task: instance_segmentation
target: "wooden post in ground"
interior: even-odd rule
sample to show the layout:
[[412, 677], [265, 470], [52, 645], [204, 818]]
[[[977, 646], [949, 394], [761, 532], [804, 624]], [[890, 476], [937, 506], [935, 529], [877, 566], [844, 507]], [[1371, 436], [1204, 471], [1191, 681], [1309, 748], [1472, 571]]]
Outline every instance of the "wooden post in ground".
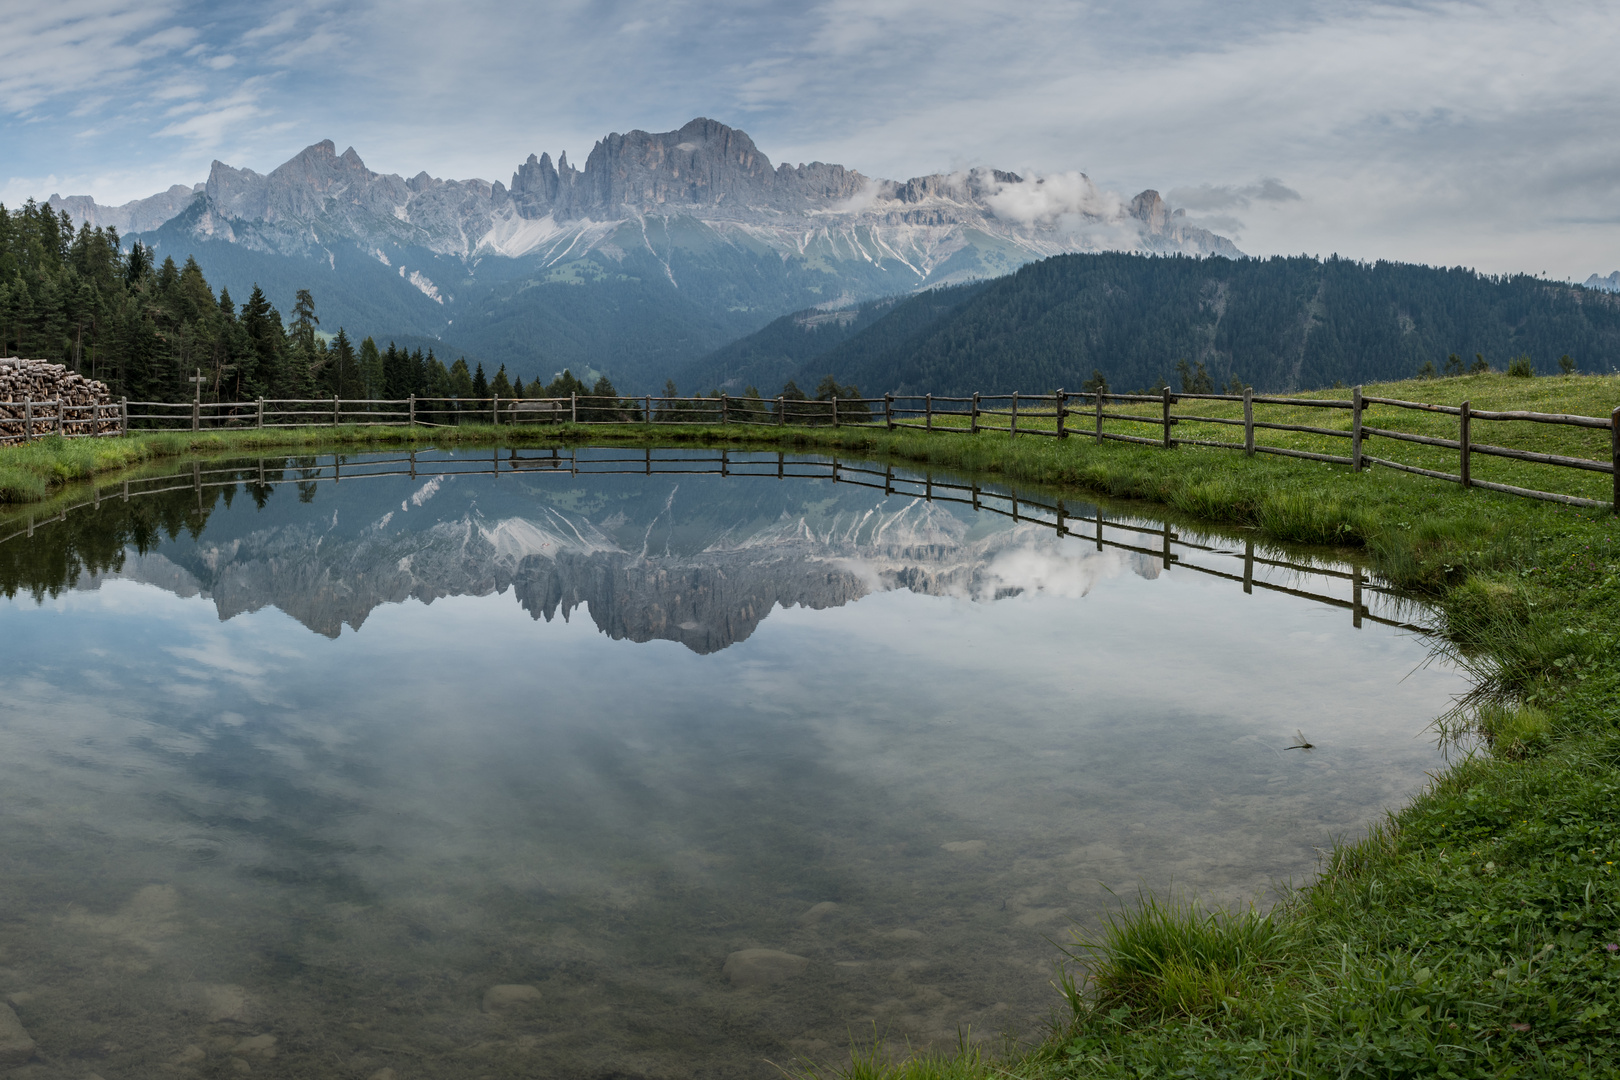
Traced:
[[1620, 515], [1620, 408], [1616, 408], [1611, 415], [1611, 454], [1613, 470], [1612, 501], [1611, 512], [1616, 515]]
[[979, 392], [974, 392], [971, 408], [970, 427], [970, 434], [977, 434], [979, 430], [980, 402], [980, 396]]
[[831, 416], [832, 424], [836, 429], [839, 425], [838, 408], [838, 397], [836, 393], [830, 397], [831, 405]]
[[498, 395], [492, 395], [492, 424], [499, 426], [499, 399]]
[[1066, 397], [1065, 391], [1061, 388], [1055, 393], [1056, 415], [1056, 434], [1060, 440], [1067, 437], [1067, 433], [1065, 429], [1065, 419], [1066, 411], [1065, 407]]
[[1018, 392], [1014, 392], [1012, 396], [1012, 402], [1010, 418], [1010, 436], [1016, 436], [1017, 430], [1018, 399], [1019, 397]]
[[24, 435], [24, 443], [31, 442], [32, 438], [33, 422], [33, 403], [31, 398], [27, 398], [25, 402]]
[[261, 396], [256, 399], [256, 429], [263, 429], [264, 425], [264, 398]]
[[1103, 432], [1103, 412], [1104, 394], [1099, 387], [1095, 393], [1095, 436], [1097, 445], [1101, 445], [1104, 441]]
[[1352, 467], [1354, 472], [1359, 472], [1363, 470], [1362, 451], [1362, 431], [1363, 395], [1362, 386], [1358, 384], [1353, 390], [1352, 397]]
[[416, 400], [414, 392], [408, 396], [408, 426], [414, 427], [416, 423]]
[[1459, 420], [1460, 448], [1460, 474], [1462, 488], [1471, 487], [1470, 461], [1471, 407], [1470, 401], [1464, 401], [1461, 405]]
[[1171, 430], [1171, 416], [1170, 412], [1172, 400], [1172, 394], [1167, 386], [1162, 389], [1163, 443], [1163, 449], [1172, 447]]
[[333, 404], [333, 409], [332, 426], [339, 426], [340, 410], [340, 400], [336, 392], [334, 393]]
[[933, 425], [933, 416], [932, 395], [929, 393], [925, 395], [925, 430], [932, 431]]
[[886, 392], [884, 399], [884, 411], [887, 430], [894, 431], [895, 423], [893, 416], [893, 396], [892, 392]]
[[785, 395], [779, 395], [777, 399], [778, 411], [778, 426], [785, 426]]
[[645, 399], [644, 418], [644, 423], [648, 425], [652, 423], [653, 410], [652, 409], [652, 398], [649, 394]]
[[56, 434], [60, 437], [65, 437], [66, 433], [65, 426], [65, 401], [59, 397], [56, 401], [56, 411], [55, 415], [56, 427]]
[[1251, 387], [1245, 387], [1243, 395], [1244, 443], [1246, 456], [1252, 456], [1255, 452], [1255, 442], [1253, 422], [1253, 392]]
[[120, 434], [123, 436], [128, 436], [129, 432], [127, 396], [120, 398]]
[[[729, 395], [721, 394], [721, 425], [726, 426], [729, 422]], [[835, 413], [835, 425], [836, 423], [836, 404], [834, 405]]]

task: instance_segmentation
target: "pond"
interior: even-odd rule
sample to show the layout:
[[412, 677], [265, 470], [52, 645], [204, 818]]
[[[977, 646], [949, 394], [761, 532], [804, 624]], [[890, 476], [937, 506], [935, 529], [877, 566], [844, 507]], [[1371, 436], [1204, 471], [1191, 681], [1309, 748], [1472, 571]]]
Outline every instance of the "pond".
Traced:
[[0, 520], [0, 859], [0, 993], [36, 1046], [30, 1076], [778, 1077], [774, 1064], [845, 1058], [851, 1040], [954, 1045], [958, 1037], [1035, 1036], [1054, 1005], [1054, 946], [1142, 887], [1242, 903], [1309, 877], [1320, 851], [1410, 797], [1442, 760], [1428, 725], [1464, 686], [1409, 625], [1423, 620], [1347, 563], [1162, 524], [1136, 511], [858, 462], [707, 450], [452, 451], [188, 463], [163, 476], [87, 490], [70, 511]]

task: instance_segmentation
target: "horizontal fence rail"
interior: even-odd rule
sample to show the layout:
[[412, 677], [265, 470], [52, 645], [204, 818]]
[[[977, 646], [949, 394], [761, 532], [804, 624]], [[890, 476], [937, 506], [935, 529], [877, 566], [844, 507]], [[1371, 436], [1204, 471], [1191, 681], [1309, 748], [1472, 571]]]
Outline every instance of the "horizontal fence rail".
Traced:
[[[1581, 507], [1607, 507], [1620, 514], [1620, 407], [1607, 418], [1527, 411], [1495, 411], [1365, 395], [1356, 387], [1349, 401], [1254, 394], [1173, 394], [1167, 389], [1151, 395], [1102, 392], [1032, 394], [912, 395], [808, 400], [784, 397], [607, 397], [575, 394], [565, 398], [534, 398], [258, 399], [247, 402], [119, 402], [79, 406], [57, 401], [0, 402], [0, 445], [52, 435], [70, 438], [125, 434], [138, 430], [266, 429], [329, 426], [445, 427], [468, 423], [610, 425], [672, 424], [859, 427], [976, 435], [989, 432], [1067, 439], [1072, 436], [1169, 448], [1181, 445], [1281, 456], [1348, 466], [1357, 471], [1377, 466], [1462, 485]], [[1529, 450], [1473, 440], [1475, 421], [1553, 425], [1610, 432], [1607, 460]], [[1605, 500], [1490, 481], [1473, 476], [1472, 463], [1477, 456], [1611, 475], [1611, 499]], [[1456, 418], [1456, 438], [1405, 432], [1364, 422], [1373, 406]], [[1347, 428], [1256, 419], [1257, 405], [1349, 412]], [[1263, 444], [1256, 433], [1278, 431], [1346, 441], [1343, 454]], [[1455, 453], [1456, 471], [1417, 465], [1389, 456], [1402, 443]], [[1178, 435], [1176, 428], [1190, 423], [1242, 429], [1242, 440]], [[1197, 406], [1204, 401], [1241, 405], [1242, 418], [1212, 416]], [[1367, 440], [1384, 440], [1392, 450], [1368, 454]], [[1190, 404], [1194, 411], [1174, 412], [1174, 406]]]
[[[204, 493], [213, 490], [345, 482], [390, 477], [417, 479], [471, 475], [501, 476], [684, 475], [819, 480], [868, 488], [888, 496], [960, 504], [1095, 545], [1096, 551], [1117, 550], [1156, 559], [1159, 571], [1182, 569], [1240, 584], [1245, 592], [1272, 591], [1348, 611], [1357, 630], [1367, 621], [1422, 634], [1431, 629], [1400, 617], [1411, 605], [1396, 592], [1355, 565], [1347, 569], [1287, 561], [1245, 539], [1240, 547], [1204, 543], [1179, 533], [1170, 526], [1108, 516], [1100, 505], [1075, 512], [1061, 499], [1032, 498], [1013, 489], [896, 473], [895, 468], [773, 453], [721, 450], [715, 453], [555, 449], [529, 452], [499, 448], [487, 452], [446, 454], [439, 451], [412, 451], [392, 456], [332, 455], [326, 463], [311, 457], [260, 458], [253, 462], [205, 468], [199, 460], [184, 472], [128, 479], [110, 486], [91, 484], [91, 497], [42, 518], [26, 516], [26, 524], [0, 536], [0, 544], [34, 536], [37, 530], [85, 509], [98, 510], [103, 501], [128, 500], [181, 491], [195, 491], [199, 515], [205, 511]], [[1298, 587], [1308, 576], [1349, 583], [1348, 598]], [[1270, 580], [1268, 570], [1281, 572], [1285, 581]]]

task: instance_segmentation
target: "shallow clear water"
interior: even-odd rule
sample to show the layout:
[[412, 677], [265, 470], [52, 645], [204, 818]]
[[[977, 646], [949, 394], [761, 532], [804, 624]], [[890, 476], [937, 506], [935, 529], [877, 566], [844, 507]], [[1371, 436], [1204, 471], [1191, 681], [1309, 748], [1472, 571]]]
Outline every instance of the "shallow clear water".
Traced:
[[1366, 589], [1367, 616], [1270, 586], [1349, 603], [1352, 569], [1072, 502], [1057, 533], [1055, 500], [979, 490], [980, 509], [916, 496], [973, 493], [843, 468], [838, 483], [814, 460], [730, 453], [721, 477], [714, 451], [656, 452], [637, 476], [625, 451], [581, 452], [584, 465], [487, 453], [416, 455], [414, 477], [399, 454], [344, 458], [334, 485], [330, 458], [246, 463], [114, 491], [54, 522], [0, 522], [0, 625], [0, 989], [40, 1050], [25, 1075], [233, 1075], [244, 1066], [267, 1076], [771, 1076], [796, 1057], [833, 1058], [874, 1032], [914, 1045], [1037, 1029], [1053, 1004], [1054, 942], [1141, 886], [1239, 902], [1312, 872], [1318, 850], [1413, 794], [1441, 760], [1426, 727], [1462, 686], [1416, 635], [1373, 621], [1416, 618]]

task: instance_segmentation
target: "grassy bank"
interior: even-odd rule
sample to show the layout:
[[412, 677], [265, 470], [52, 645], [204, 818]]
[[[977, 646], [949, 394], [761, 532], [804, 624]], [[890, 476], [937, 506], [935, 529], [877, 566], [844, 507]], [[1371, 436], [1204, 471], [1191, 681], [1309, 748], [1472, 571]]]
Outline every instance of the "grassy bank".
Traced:
[[[855, 430], [681, 427], [556, 429], [350, 429], [153, 436], [0, 450], [0, 490], [35, 499], [66, 479], [170, 455], [373, 447], [404, 444], [694, 441], [857, 454], [1157, 502], [1181, 514], [1250, 529], [1277, 540], [1359, 547], [1383, 577], [1438, 604], [1455, 659], [1473, 671], [1480, 693], [1446, 724], [1477, 733], [1480, 747], [1380, 826], [1332, 851], [1317, 882], [1264, 913], [1206, 913], [1172, 899], [1127, 904], [1100, 938], [1080, 944], [1053, 1000], [1060, 1013], [1043, 1043], [994, 1060], [970, 1049], [953, 1056], [892, 1061], [880, 1051], [857, 1059], [847, 1072], [856, 1077], [1459, 1076], [1620, 1076], [1620, 652], [1620, 523], [1605, 511], [1581, 510], [1479, 491], [1380, 469], [1354, 474], [1344, 467], [1190, 447], [1163, 450], [1124, 444]], [[1620, 399], [1620, 380], [1478, 377], [1368, 390], [1386, 396], [1452, 402], [1461, 387], [1478, 407], [1604, 414]], [[1310, 434], [1270, 432], [1275, 443], [1313, 448]], [[1530, 437], [1562, 438], [1570, 433], [1521, 425]], [[1553, 486], [1544, 472], [1526, 486]], [[1414, 413], [1412, 431], [1434, 420]]]

